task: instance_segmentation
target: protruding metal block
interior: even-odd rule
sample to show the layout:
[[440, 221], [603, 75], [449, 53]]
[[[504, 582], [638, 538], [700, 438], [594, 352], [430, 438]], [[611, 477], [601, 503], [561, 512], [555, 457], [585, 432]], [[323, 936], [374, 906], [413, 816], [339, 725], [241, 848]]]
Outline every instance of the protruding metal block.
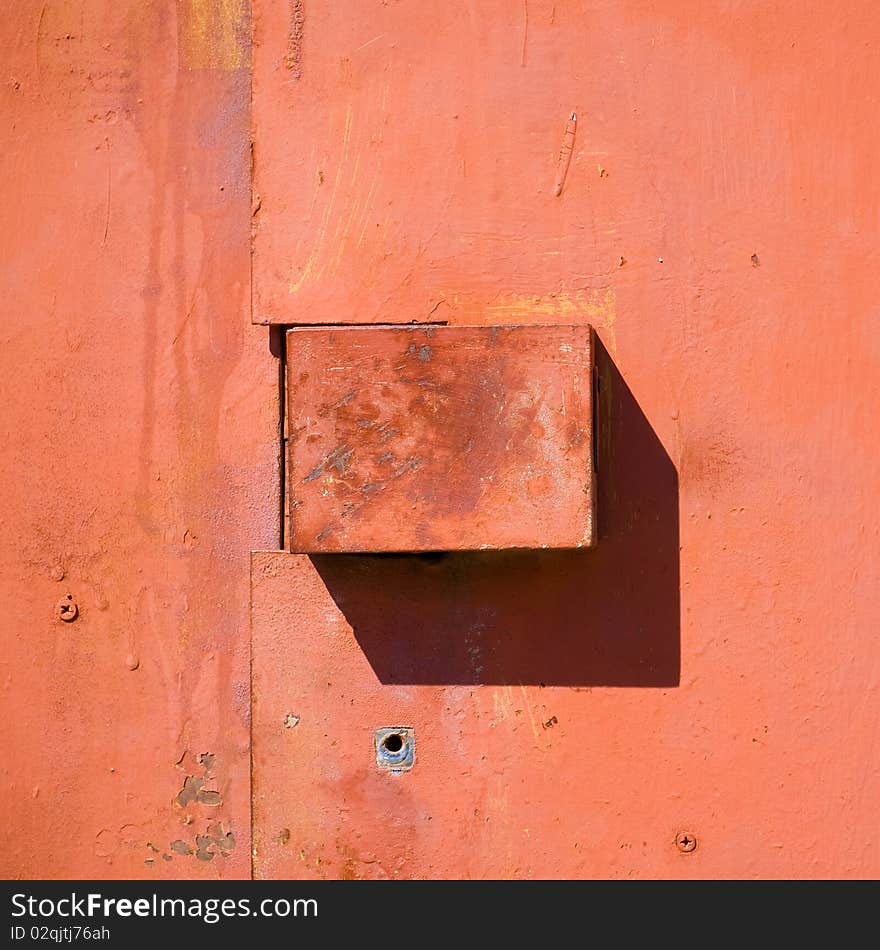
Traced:
[[289, 486], [292, 550], [300, 553], [410, 551], [516, 548], [578, 548], [591, 546], [595, 540], [592, 399], [593, 344], [589, 326], [402, 327], [332, 327], [292, 329], [288, 334], [289, 426]]

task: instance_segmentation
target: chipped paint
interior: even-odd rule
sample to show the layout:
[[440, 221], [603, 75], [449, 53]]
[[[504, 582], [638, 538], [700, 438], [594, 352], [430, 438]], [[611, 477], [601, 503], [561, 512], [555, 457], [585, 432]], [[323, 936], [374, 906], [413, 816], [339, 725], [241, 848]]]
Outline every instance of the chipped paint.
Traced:
[[[209, 752], [199, 755], [197, 760], [202, 770], [203, 775], [186, 775], [182, 787], [175, 798], [176, 802], [181, 808], [185, 808], [193, 802], [210, 806], [218, 806], [222, 804], [222, 795], [218, 789], [204, 787], [215, 784], [214, 770], [215, 756]], [[177, 768], [181, 768], [187, 756], [185, 752], [177, 764]]]

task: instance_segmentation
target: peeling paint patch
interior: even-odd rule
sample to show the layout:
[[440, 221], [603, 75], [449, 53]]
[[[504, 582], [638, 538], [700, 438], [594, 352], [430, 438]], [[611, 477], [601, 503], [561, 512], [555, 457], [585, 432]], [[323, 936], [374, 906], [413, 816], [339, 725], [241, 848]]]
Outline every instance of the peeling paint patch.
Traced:
[[195, 841], [196, 846], [195, 855], [198, 861], [209, 862], [218, 854], [225, 857], [235, 848], [236, 842], [231, 830], [225, 833], [219, 823], [208, 829], [206, 835], [197, 835]]
[[[168, 852], [162, 853], [162, 859], [167, 862], [172, 861], [174, 856], [183, 857], [195, 856], [197, 860], [204, 862], [211, 862], [217, 854], [227, 858], [236, 846], [236, 839], [231, 830], [225, 830], [221, 822], [207, 826], [203, 834], [197, 834], [193, 842], [178, 838], [170, 843]], [[154, 853], [160, 852], [148, 841], [146, 846]], [[146, 863], [151, 865], [155, 859], [147, 858]]]
[[210, 850], [213, 840], [210, 836], [196, 836], [196, 843], [197, 845], [196, 858], [201, 861], [206, 862], [213, 860], [214, 852]]
[[[177, 804], [184, 808], [193, 802], [211, 806], [218, 806], [222, 804], [222, 794], [217, 790], [204, 787], [213, 781], [212, 771], [215, 761], [215, 755], [211, 753], [202, 753], [196, 758], [204, 771], [204, 776], [190, 775], [185, 776], [183, 786], [176, 797]], [[186, 756], [186, 752], [175, 764], [180, 768]]]
[[185, 807], [191, 802], [196, 800], [204, 782], [202, 778], [191, 776], [186, 776], [182, 789], [177, 796], [177, 802], [181, 807]]

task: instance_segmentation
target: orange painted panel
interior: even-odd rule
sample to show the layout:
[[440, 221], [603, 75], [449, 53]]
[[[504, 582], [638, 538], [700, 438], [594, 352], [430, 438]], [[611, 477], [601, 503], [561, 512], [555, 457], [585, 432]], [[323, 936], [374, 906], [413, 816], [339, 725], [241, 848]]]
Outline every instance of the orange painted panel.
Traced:
[[[585, 205], [597, 185], [622, 204], [627, 193], [601, 177], [605, 142], [596, 143], [596, 108], [608, 91], [599, 74], [610, 54], [596, 20], [579, 3], [521, 2], [447, 2], [375, 4], [369, 0], [316, 3], [258, 0], [254, 87], [255, 169], [254, 320], [272, 323], [373, 323], [439, 320], [488, 323], [555, 322], [547, 318], [604, 312], [605, 279], [583, 265], [605, 241]], [[624, 249], [614, 240], [603, 255], [603, 272], [613, 268]], [[584, 78], [588, 62], [601, 85], [598, 89]]]
[[[4, 723], [0, 764], [0, 876], [8, 878], [242, 878], [250, 876], [248, 559], [252, 547], [278, 544], [277, 363], [249, 313], [250, 154], [248, 144], [250, 80], [249, 5], [243, 0], [82, 0], [18, 0], [4, 5], [0, 28], [3, 196], [0, 200], [0, 277], [4, 304], [0, 327], [0, 373], [5, 381], [0, 408], [0, 484], [4, 526], [0, 536], [0, 710]], [[65, 623], [59, 603], [76, 603], [76, 619]]]
[[289, 411], [288, 433], [292, 550], [302, 552], [455, 550], [460, 549], [589, 547], [593, 540], [592, 340], [590, 327], [411, 327], [296, 329], [287, 332]]
[[[632, 631], [612, 633], [591, 609], [603, 600], [598, 592], [583, 593], [576, 580], [602, 549], [586, 552], [450, 554], [436, 561], [409, 557], [255, 555], [253, 564], [254, 760], [254, 871], [258, 878], [550, 878], [638, 874], [679, 877], [745, 872], [756, 865], [734, 845], [736, 813], [713, 818], [713, 779], [699, 780], [706, 764], [691, 760], [687, 750], [665, 748], [664, 732], [697, 710], [693, 700], [683, 705], [674, 687], [654, 693], [655, 714], [645, 721], [637, 717], [634, 692], [593, 689], [605, 671], [628, 651], [634, 664], [657, 662], [654, 676], [673, 685], [674, 656], [653, 656]], [[414, 737], [415, 761], [410, 770], [398, 772], [377, 766], [375, 733], [388, 727], [409, 727]], [[599, 730], [585, 708], [588, 704], [618, 715], [627, 730]], [[676, 833], [694, 828], [707, 839], [695, 854], [678, 851]], [[771, 850], [762, 870], [785, 872], [784, 858]], [[554, 583], [541, 567], [554, 569]]]

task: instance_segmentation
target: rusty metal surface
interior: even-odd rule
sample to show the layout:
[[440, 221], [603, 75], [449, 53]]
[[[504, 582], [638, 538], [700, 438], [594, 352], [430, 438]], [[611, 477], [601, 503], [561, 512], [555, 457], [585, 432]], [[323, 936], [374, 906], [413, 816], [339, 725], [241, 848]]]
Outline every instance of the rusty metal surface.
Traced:
[[22, 1], [4, 4], [0, 25], [2, 148], [0, 369], [5, 382], [0, 411], [0, 483], [4, 526], [0, 543], [0, 702], [4, 724], [0, 770], [0, 876], [17, 878], [248, 877], [250, 870], [248, 566], [250, 548], [278, 544], [277, 365], [249, 314], [250, 157], [248, 143], [250, 53], [248, 4], [237, 0]]
[[592, 343], [590, 326], [536, 326], [527, 327], [433, 327], [293, 329], [287, 333], [291, 550], [302, 552], [406, 551], [514, 548], [583, 548], [593, 543]]

